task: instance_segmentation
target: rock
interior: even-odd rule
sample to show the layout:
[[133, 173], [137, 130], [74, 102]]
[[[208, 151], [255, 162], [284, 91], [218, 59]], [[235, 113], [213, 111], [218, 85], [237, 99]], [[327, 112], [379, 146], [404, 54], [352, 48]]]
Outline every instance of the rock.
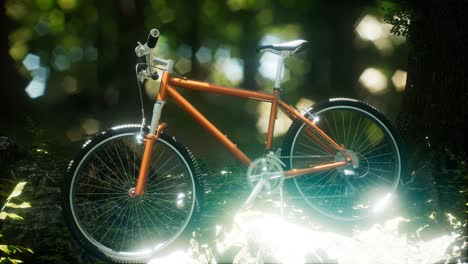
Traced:
[[17, 144], [7, 137], [3, 136], [0, 136], [0, 167], [9, 164], [13, 163], [21, 159], [26, 155], [26, 151], [25, 151], [17, 145]]
[[[25, 219], [20, 221], [9, 219], [0, 222], [0, 231], [3, 235], [0, 244], [7, 244], [24, 246], [32, 249], [35, 254], [24, 254], [17, 256], [26, 263], [90, 263], [91, 261], [82, 248], [78, 246], [67, 229], [62, 214], [62, 189], [68, 161], [62, 157], [45, 152], [27, 152], [7, 137], [0, 137], [0, 170], [1, 180], [0, 190], [8, 196], [16, 184], [23, 181], [28, 182], [20, 196], [14, 198], [11, 202], [20, 203], [24, 201], [30, 203], [32, 207], [23, 209], [6, 208], [6, 212], [15, 213]], [[7, 197], [3, 197], [1, 202]]]

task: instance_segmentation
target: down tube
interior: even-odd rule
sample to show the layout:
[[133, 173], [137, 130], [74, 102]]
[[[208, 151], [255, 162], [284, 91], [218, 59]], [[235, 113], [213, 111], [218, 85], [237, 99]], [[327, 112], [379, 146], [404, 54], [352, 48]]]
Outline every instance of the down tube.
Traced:
[[249, 166], [251, 164], [251, 160], [231, 141], [218, 129], [191, 104], [171, 86], [167, 86], [167, 90], [169, 97], [171, 97], [177, 106], [178, 106], [186, 112], [196, 121], [208, 132], [219, 142], [245, 166]]

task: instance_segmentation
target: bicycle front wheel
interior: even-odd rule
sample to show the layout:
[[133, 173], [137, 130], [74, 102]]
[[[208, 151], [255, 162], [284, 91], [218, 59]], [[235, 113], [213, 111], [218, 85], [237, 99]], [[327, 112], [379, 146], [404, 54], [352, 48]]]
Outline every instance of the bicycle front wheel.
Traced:
[[[365, 218], [379, 212], [391, 198], [397, 187], [404, 169], [401, 149], [396, 135], [387, 119], [380, 113], [372, 107], [359, 101], [350, 99], [332, 99], [328, 101], [309, 108], [309, 118], [314, 120], [315, 124], [338, 144], [344, 146], [347, 152], [353, 159], [355, 164], [310, 174], [294, 178], [286, 182], [294, 196], [302, 199], [310, 206], [322, 214], [338, 220], [357, 220]], [[312, 131], [306, 124], [296, 120], [291, 126], [286, 138], [282, 153], [290, 168], [302, 168], [335, 162], [344, 161], [346, 157], [341, 153], [335, 153], [325, 146], [313, 139], [321, 136]]]
[[67, 181], [64, 211], [68, 223], [72, 231], [84, 246], [100, 257], [119, 262], [146, 262], [152, 257], [162, 252], [175, 244], [193, 222], [200, 207], [201, 200], [197, 198], [202, 192], [194, 159], [188, 150], [163, 133], [155, 144], [145, 191], [143, 196], [133, 199], [128, 193], [135, 186], [145, 145], [137, 139], [141, 127], [132, 125], [115, 128], [99, 135], [88, 143], [71, 164]]

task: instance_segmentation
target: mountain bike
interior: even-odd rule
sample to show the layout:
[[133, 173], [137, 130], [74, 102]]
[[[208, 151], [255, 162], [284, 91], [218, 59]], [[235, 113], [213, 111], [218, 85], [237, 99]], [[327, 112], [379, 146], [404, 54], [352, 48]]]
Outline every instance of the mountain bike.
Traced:
[[[167, 124], [160, 121], [162, 110], [169, 100], [186, 112], [246, 167], [247, 178], [253, 189], [245, 204], [248, 207], [259, 193], [279, 188], [282, 196], [283, 185], [287, 187], [287, 193], [295, 199], [299, 199], [320, 213], [339, 220], [358, 220], [369, 216], [379, 209], [382, 198], [386, 199], [395, 192], [404, 168], [401, 148], [397, 136], [388, 120], [372, 106], [354, 99], [338, 98], [328, 100], [299, 111], [282, 100], [281, 78], [285, 59], [303, 50], [308, 43], [303, 39], [283, 43], [261, 46], [256, 51], [276, 54], [278, 58], [275, 82], [272, 92], [261, 92], [228, 87], [188, 79], [173, 72], [173, 60], [159, 58], [154, 55], [160, 31], [152, 29], [145, 44], [138, 43], [135, 52], [139, 59], [136, 69], [141, 98], [141, 83], [148, 78], [159, 79], [158, 70], [162, 74], [150, 126], [146, 127], [144, 117], [142, 124], [116, 126], [91, 138], [69, 165], [65, 192], [64, 213], [72, 232], [87, 249], [110, 260], [120, 262], [143, 262], [170, 249], [185, 235], [203, 207], [204, 190], [200, 170], [192, 153], [183, 145], [165, 132]], [[271, 103], [270, 114], [263, 155], [254, 159], [250, 158], [175, 89], [184, 89]], [[272, 147], [273, 135], [278, 108], [293, 121], [286, 135], [281, 149], [274, 151]]]

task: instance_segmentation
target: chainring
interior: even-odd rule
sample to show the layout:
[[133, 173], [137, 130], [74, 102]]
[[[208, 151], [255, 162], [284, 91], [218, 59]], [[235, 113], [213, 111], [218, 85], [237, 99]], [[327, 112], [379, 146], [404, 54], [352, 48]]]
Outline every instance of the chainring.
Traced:
[[265, 189], [268, 193], [272, 191], [283, 184], [284, 179], [283, 166], [280, 160], [272, 153], [269, 155], [255, 159], [250, 165], [247, 172], [247, 180], [252, 189], [254, 188], [260, 179], [266, 180]]

